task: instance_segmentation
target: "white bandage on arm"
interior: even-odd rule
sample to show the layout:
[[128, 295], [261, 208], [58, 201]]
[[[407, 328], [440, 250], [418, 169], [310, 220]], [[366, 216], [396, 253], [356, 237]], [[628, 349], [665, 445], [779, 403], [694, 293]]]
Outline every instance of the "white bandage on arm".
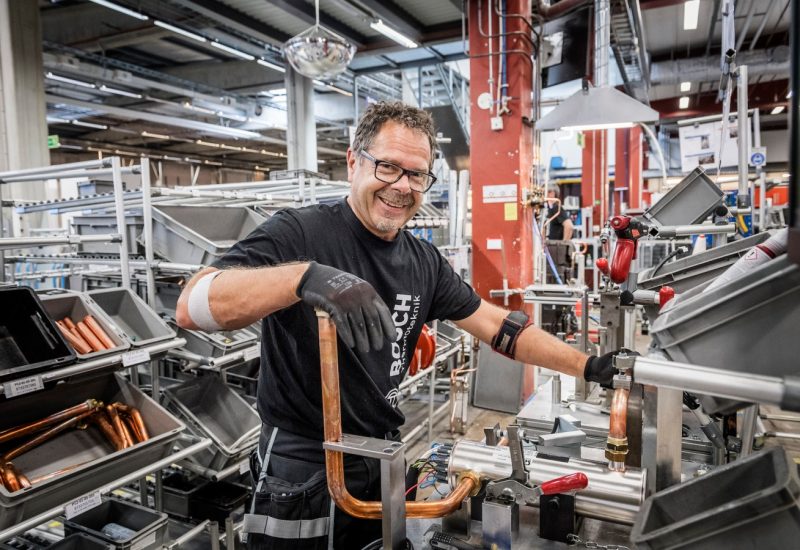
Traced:
[[203, 331], [212, 332], [222, 330], [222, 328], [214, 319], [211, 312], [209, 300], [209, 294], [210, 286], [213, 281], [223, 271], [216, 271], [206, 275], [199, 279], [192, 289], [188, 299], [188, 310], [189, 316], [194, 324]]

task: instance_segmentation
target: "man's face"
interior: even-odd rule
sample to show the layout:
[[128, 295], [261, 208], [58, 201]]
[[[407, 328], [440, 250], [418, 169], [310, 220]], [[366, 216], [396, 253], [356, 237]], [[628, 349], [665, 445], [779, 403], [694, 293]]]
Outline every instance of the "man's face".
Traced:
[[[350, 148], [347, 153], [348, 179], [353, 187], [347, 200], [357, 217], [367, 229], [382, 239], [392, 240], [409, 219], [411, 219], [421, 206], [423, 199], [422, 194], [410, 189], [407, 175], [403, 175], [398, 181], [392, 184], [385, 183], [375, 178], [375, 164], [362, 156]], [[396, 164], [407, 169], [422, 172], [429, 172], [431, 153], [427, 137], [422, 133], [391, 121], [384, 124], [367, 151], [374, 158]]]

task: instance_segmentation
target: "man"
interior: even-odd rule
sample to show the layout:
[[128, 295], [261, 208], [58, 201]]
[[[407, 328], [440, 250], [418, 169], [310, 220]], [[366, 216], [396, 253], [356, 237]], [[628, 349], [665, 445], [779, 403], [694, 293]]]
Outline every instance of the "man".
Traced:
[[[430, 174], [435, 143], [431, 116], [424, 111], [398, 103], [371, 104], [362, 117], [347, 156], [348, 179], [352, 185], [350, 196], [338, 203], [278, 212], [209, 268], [201, 270], [182, 293], [177, 308], [178, 324], [186, 328], [229, 329], [246, 326], [263, 318], [261, 364], [258, 389], [258, 409], [264, 425], [257, 456], [250, 465], [257, 483], [254, 498], [245, 526], [250, 548], [326, 548], [332, 536], [336, 548], [357, 549], [380, 537], [380, 522], [354, 520], [331, 506], [325, 486], [318, 336], [314, 307], [330, 312], [342, 344], [339, 348], [342, 424], [344, 433], [396, 439], [405, 418], [397, 408], [398, 387], [408, 367], [423, 324], [434, 319], [450, 319], [465, 330], [518, 360], [609, 383], [612, 376], [611, 355], [589, 358], [517, 317], [483, 300], [457, 276], [435, 247], [401, 229], [422, 205], [423, 195], [436, 179]], [[364, 500], [380, 500], [379, 462], [346, 455], [345, 466], [349, 492]]]
[[[563, 207], [562, 203], [556, 200], [548, 201], [547, 217], [548, 223], [547, 230], [548, 228], [547, 239], [555, 241], [568, 241], [572, 238], [574, 230], [574, 225], [569, 215]], [[560, 199], [560, 190], [557, 184], [549, 187], [547, 195], [549, 199]]]

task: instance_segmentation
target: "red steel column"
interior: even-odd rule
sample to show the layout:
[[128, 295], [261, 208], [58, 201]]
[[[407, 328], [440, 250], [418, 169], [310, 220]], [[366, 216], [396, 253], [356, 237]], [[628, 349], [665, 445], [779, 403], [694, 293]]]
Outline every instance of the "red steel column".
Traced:
[[643, 156], [642, 141], [642, 131], [640, 127], [636, 126], [629, 128], [616, 130], [615, 183], [616, 188], [627, 188], [626, 201], [629, 208], [637, 209], [642, 207], [642, 160]]
[[592, 130], [583, 132], [584, 140], [582, 159], [581, 190], [581, 203], [582, 207], [592, 206], [593, 225], [601, 228], [608, 217], [608, 164], [607, 159], [608, 149], [607, 130]]
[[[469, 2], [470, 99], [471, 103], [470, 123], [471, 139], [470, 163], [472, 195], [472, 236], [473, 286], [481, 297], [503, 306], [502, 299], [490, 299], [489, 291], [502, 289], [504, 275], [508, 280], [509, 288], [522, 288], [533, 282], [531, 209], [520, 206], [525, 190], [531, 187], [533, 129], [522, 120], [530, 116], [532, 81], [531, 44], [519, 35], [506, 34], [505, 51], [523, 52], [506, 54], [508, 87], [503, 94], [512, 98], [506, 103], [511, 112], [502, 116], [503, 130], [492, 130], [490, 124], [492, 112], [478, 107], [478, 97], [489, 90], [489, 39], [490, 16], [492, 35], [500, 34], [501, 21], [492, 8], [497, 4], [491, 0]], [[531, 0], [507, 0], [506, 4], [505, 33], [522, 32], [529, 35], [529, 29], [516, 15], [524, 15], [530, 22]], [[496, 94], [499, 78], [500, 55], [491, 56], [493, 86]], [[508, 307], [515, 310], [522, 307], [521, 296], [511, 297]], [[491, 48], [496, 54], [500, 49], [500, 38], [493, 38]], [[481, 26], [479, 30], [479, 9]]]

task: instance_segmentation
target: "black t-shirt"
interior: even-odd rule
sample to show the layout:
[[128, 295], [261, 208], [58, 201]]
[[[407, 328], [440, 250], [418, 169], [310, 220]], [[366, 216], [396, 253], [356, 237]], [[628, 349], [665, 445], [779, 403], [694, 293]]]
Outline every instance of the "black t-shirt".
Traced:
[[[548, 224], [548, 234], [547, 238], [551, 240], [563, 240], [564, 236], [564, 229], [563, 224], [566, 220], [570, 219], [566, 211], [562, 207], [558, 215]], [[548, 207], [547, 214], [547, 219], [549, 219], [556, 215], [559, 210], [558, 204]]]
[[[214, 267], [275, 265], [295, 261], [315, 261], [354, 274], [371, 283], [392, 313], [398, 336], [397, 341], [385, 344], [381, 350], [363, 354], [339, 342], [338, 350], [343, 432], [379, 438], [398, 428], [405, 420], [398, 407], [398, 387], [410, 363], [423, 323], [436, 319], [462, 320], [477, 310], [481, 300], [471, 287], [462, 281], [435, 247], [403, 230], [393, 241], [386, 241], [369, 232], [360, 222], [346, 201], [331, 205], [319, 205], [279, 211], [215, 262]], [[258, 410], [264, 422], [288, 431], [319, 440], [323, 439], [320, 368], [317, 320], [312, 307], [301, 302], [263, 318], [261, 365], [258, 388]]]

